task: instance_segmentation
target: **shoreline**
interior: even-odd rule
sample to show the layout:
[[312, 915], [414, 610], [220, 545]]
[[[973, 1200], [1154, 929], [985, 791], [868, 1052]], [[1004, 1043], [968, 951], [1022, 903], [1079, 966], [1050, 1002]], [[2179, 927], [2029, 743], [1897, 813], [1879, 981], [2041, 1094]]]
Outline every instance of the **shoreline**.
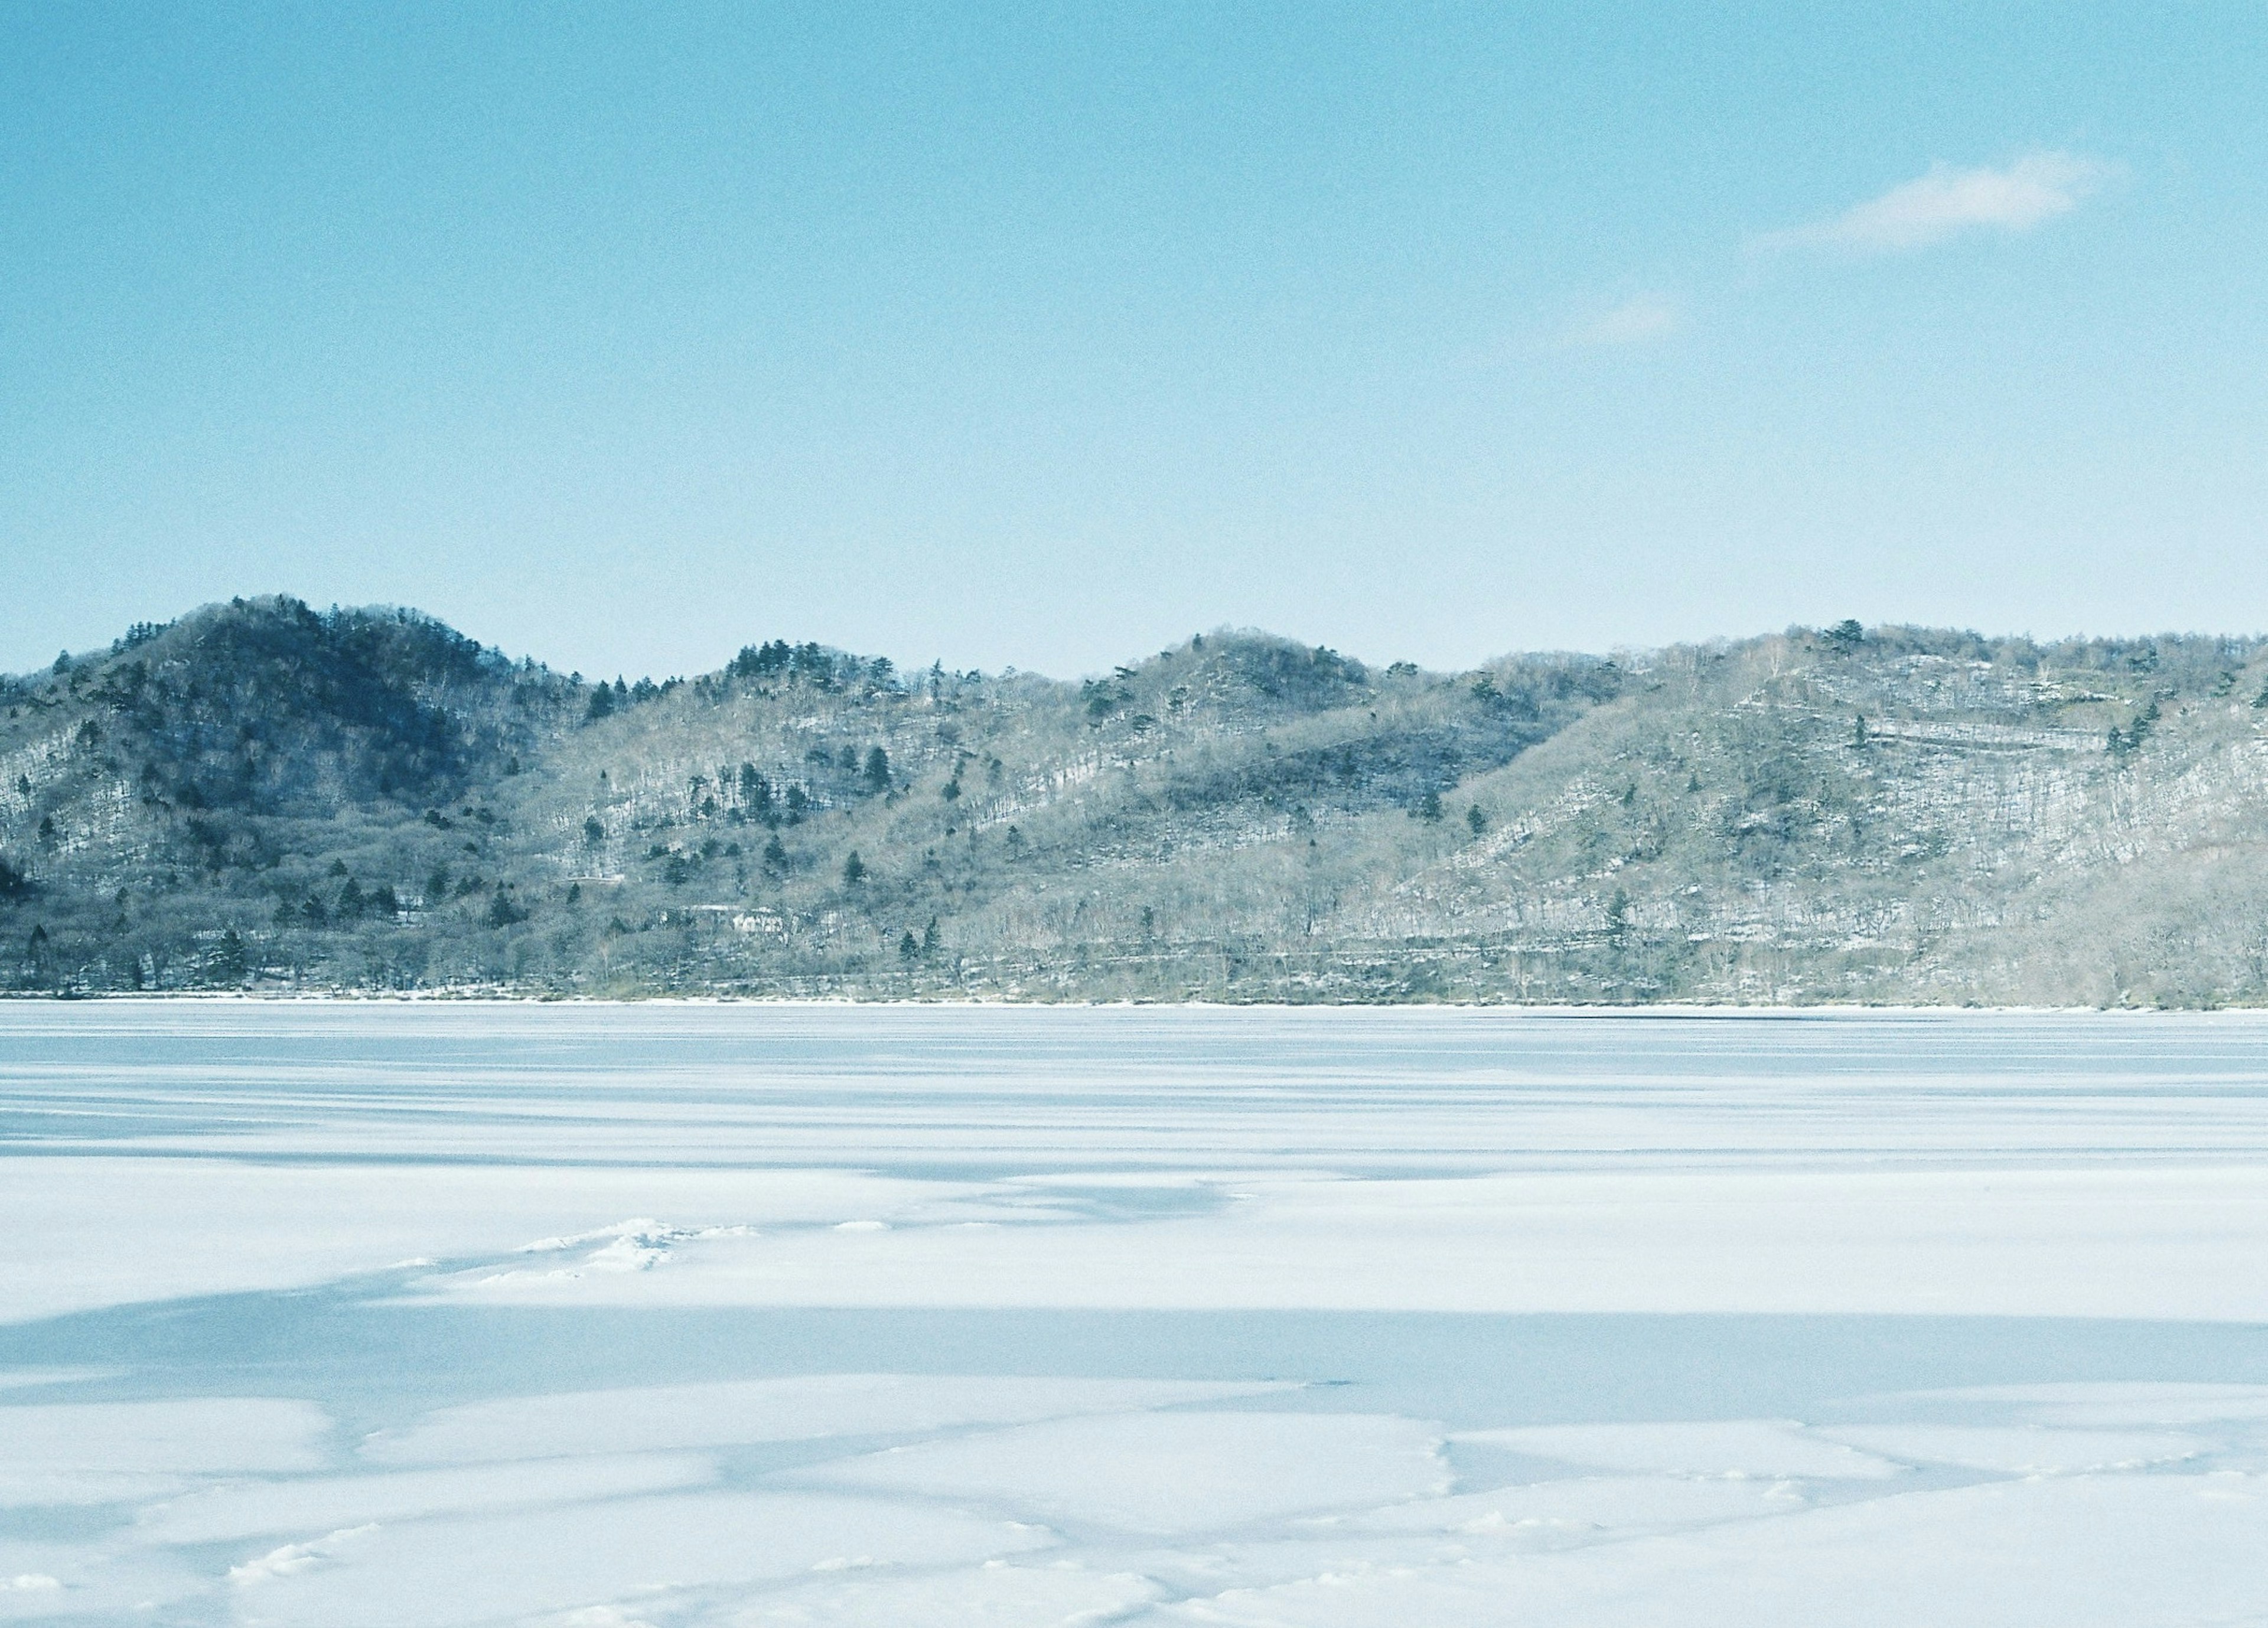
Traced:
[[803, 996], [662, 995], [625, 997], [471, 991], [91, 991], [72, 993], [0, 991], [0, 1003], [57, 1006], [88, 1004], [246, 1006], [579, 1007], [637, 1008], [667, 1007], [907, 1011], [1051, 1011], [1240, 1013], [1484, 1013], [1557, 1018], [1719, 1020], [2066, 1016], [2183, 1017], [2268, 1015], [2268, 1006], [2004, 1006], [1818, 1001], [1805, 1004], [1712, 1002], [1610, 1003], [1538, 1003], [1471, 1000], [1366, 1002], [1043, 1000], [981, 998], [876, 999]]

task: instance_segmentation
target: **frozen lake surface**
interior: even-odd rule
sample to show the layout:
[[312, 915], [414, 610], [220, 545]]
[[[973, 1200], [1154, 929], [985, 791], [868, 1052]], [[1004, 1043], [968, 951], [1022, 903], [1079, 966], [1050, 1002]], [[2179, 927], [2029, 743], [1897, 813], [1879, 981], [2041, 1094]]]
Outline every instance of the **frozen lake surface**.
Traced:
[[189, 1624], [1011, 1628], [1112, 1624], [1365, 1628], [2268, 1624], [2268, 1020], [2247, 1015], [1640, 1015], [1489, 1012], [954, 1009], [114, 1002], [0, 1006], [0, 1619]]

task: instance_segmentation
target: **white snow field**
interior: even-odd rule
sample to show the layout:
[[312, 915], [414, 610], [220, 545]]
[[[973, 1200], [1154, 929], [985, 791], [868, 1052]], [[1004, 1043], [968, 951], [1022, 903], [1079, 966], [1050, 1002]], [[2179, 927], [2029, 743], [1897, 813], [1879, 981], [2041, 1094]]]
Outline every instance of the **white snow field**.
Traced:
[[1112, 1624], [1343, 1628], [2268, 1625], [2268, 1019], [2242, 1014], [1591, 1013], [1453, 1010], [1014, 1009], [217, 1001], [0, 1004], [0, 1622], [579, 1628], [1028, 1628]]

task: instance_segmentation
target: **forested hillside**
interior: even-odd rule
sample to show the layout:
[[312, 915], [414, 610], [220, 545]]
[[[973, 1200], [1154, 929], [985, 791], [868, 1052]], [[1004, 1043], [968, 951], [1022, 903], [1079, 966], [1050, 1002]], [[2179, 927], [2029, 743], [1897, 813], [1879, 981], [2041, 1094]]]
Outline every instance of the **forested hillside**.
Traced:
[[2189, 637], [2052, 644], [1857, 624], [1643, 654], [1508, 657], [1462, 674], [1376, 667], [1253, 632], [1208, 633], [1088, 681], [926, 670], [774, 639], [696, 678], [596, 682], [504, 657], [418, 614], [258, 600], [210, 608], [0, 685], [0, 985], [28, 992], [248, 989], [1272, 1000], [1836, 1000], [2211, 1004], [2268, 999], [2268, 648], [2258, 640]]

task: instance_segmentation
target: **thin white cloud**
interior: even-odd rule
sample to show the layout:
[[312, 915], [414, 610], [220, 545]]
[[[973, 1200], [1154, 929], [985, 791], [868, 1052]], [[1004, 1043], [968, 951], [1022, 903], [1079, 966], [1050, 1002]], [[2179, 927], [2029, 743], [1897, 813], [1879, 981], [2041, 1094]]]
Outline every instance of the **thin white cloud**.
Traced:
[[1864, 253], [1902, 253], [1931, 246], [1977, 229], [2021, 233], [2069, 212], [2115, 173], [2114, 166], [2064, 151], [2047, 151], [2027, 154], [2001, 167], [1955, 168], [1941, 165], [1829, 220], [1761, 235], [1753, 244], [1763, 250], [1821, 248]]
[[1567, 336], [1569, 343], [1580, 345], [1629, 345], [1660, 339], [1677, 330], [1683, 316], [1676, 304], [1662, 296], [1638, 295], [1591, 314], [1573, 326]]

